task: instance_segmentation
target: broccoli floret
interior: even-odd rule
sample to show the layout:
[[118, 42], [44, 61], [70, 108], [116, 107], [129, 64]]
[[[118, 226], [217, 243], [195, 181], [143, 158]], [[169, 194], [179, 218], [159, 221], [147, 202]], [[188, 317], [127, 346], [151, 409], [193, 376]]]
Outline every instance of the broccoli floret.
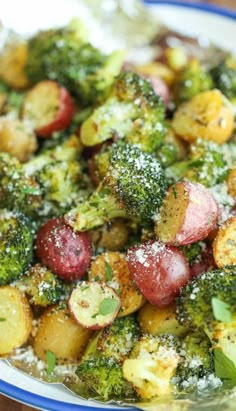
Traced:
[[164, 138], [163, 143], [156, 153], [156, 156], [159, 161], [164, 168], [168, 167], [172, 164], [185, 158], [187, 153], [186, 152], [185, 143], [177, 137], [175, 135], [172, 129], [170, 128], [169, 127]]
[[204, 249], [205, 249], [206, 245], [204, 242], [201, 241], [199, 242], [194, 243], [184, 246], [179, 247], [184, 254], [187, 259], [189, 264], [192, 265], [199, 257]]
[[38, 264], [36, 264], [21, 278], [14, 283], [14, 285], [24, 291], [30, 297], [30, 303], [36, 305], [44, 307], [54, 304], [59, 301], [63, 293], [63, 285], [61, 281], [47, 268]]
[[34, 84], [47, 78], [52, 80], [56, 80], [66, 87], [84, 104], [93, 103], [102, 99], [112, 83], [114, 78], [120, 71], [123, 61], [123, 52], [115, 52], [108, 56], [105, 55], [86, 41], [83, 35], [81, 36], [80, 21], [77, 26], [75, 22], [62, 28], [43, 31], [39, 32], [28, 41], [28, 57], [25, 69], [30, 82]]
[[127, 316], [122, 318], [116, 318], [111, 326], [107, 327], [97, 334], [95, 338], [96, 342], [96, 351], [104, 357], [110, 358], [119, 363], [122, 363], [132, 349], [134, 344], [137, 340], [140, 334], [139, 326], [136, 321], [134, 316]]
[[163, 102], [154, 92], [149, 82], [141, 78], [136, 74], [129, 72], [124, 72], [119, 76], [114, 84], [110, 95], [103, 105], [96, 109], [93, 113], [83, 124], [81, 128], [81, 140], [84, 145], [91, 146], [98, 144], [114, 137], [121, 139], [125, 139], [126, 142], [137, 145], [145, 152], [152, 153], [161, 145], [165, 132], [164, 120], [165, 116], [165, 110]]
[[223, 182], [227, 177], [229, 170], [226, 159], [224, 157], [224, 151], [222, 147], [213, 142], [201, 140], [198, 140], [196, 143], [191, 145], [189, 159], [185, 161], [175, 163], [167, 169], [167, 175], [170, 181], [176, 181], [183, 178], [189, 181], [201, 183], [207, 187], [211, 187]]
[[219, 270], [214, 270], [206, 273], [187, 284], [182, 290], [177, 302], [177, 316], [179, 323], [187, 327], [192, 328], [203, 329], [209, 337], [214, 348], [218, 348], [236, 365], [236, 275], [236, 265]]
[[198, 385], [199, 379], [209, 376], [210, 374], [214, 374], [214, 366], [213, 355], [211, 349], [211, 344], [209, 339], [203, 331], [199, 331], [189, 333], [181, 342], [180, 345], [179, 353], [181, 360], [178, 366], [177, 371], [175, 376], [178, 382], [179, 388], [187, 392], [192, 391], [198, 389]]
[[210, 74], [203, 67], [198, 60], [194, 59], [181, 71], [174, 85], [174, 90], [175, 98], [178, 104], [191, 99], [194, 96], [201, 92], [209, 90], [213, 88], [213, 82]]
[[113, 218], [120, 217], [139, 218], [142, 223], [146, 224], [150, 224], [162, 202], [166, 187], [165, 176], [159, 163], [152, 155], [142, 152], [138, 147], [127, 144], [118, 144], [113, 146], [111, 159], [109, 168], [105, 178], [105, 183], [99, 186], [97, 190], [91, 195], [87, 201], [68, 213], [65, 217], [68, 224], [72, 226], [75, 230], [84, 231], [91, 229], [97, 226], [102, 225]]
[[144, 335], [135, 345], [129, 358], [124, 361], [123, 368], [123, 372], [124, 378], [132, 384], [139, 397], [143, 399], [150, 399], [171, 394], [172, 390], [172, 385], [171, 380], [175, 373], [180, 358], [177, 352], [175, 339], [171, 336], [165, 336], [155, 337], [148, 335]]
[[34, 178], [26, 175], [22, 164], [15, 158], [6, 153], [0, 153], [0, 208], [7, 208], [10, 210], [18, 210], [29, 216], [33, 215], [40, 209], [42, 205], [41, 192], [38, 184]]
[[87, 360], [82, 362], [77, 368], [76, 373], [80, 380], [85, 383], [88, 388], [93, 392], [100, 396], [104, 401], [111, 399], [134, 399], [134, 392], [131, 385], [123, 378], [122, 367], [112, 359], [105, 358], [101, 356], [92, 356]]
[[86, 383], [88, 387], [99, 395], [105, 400], [119, 397], [132, 398], [134, 394], [131, 385], [126, 382], [123, 377], [121, 365], [131, 350], [139, 335], [139, 328], [135, 319], [133, 316], [128, 316], [123, 318], [117, 318], [112, 325], [107, 327], [95, 335], [90, 342], [85, 352], [81, 362], [77, 369], [76, 373], [82, 381]]
[[229, 57], [216, 66], [217, 67], [212, 68], [211, 73], [214, 83], [215, 87], [219, 89], [223, 94], [231, 100], [235, 99], [236, 97], [236, 59]]
[[33, 235], [27, 218], [23, 215], [18, 213], [14, 213], [6, 210], [1, 210], [0, 217], [0, 286], [10, 283], [22, 275], [23, 275], [31, 262], [33, 257]]
[[24, 171], [29, 176], [33, 176], [38, 183], [41, 191], [44, 202], [44, 212], [47, 216], [52, 215], [58, 215], [64, 213], [71, 207], [75, 205], [80, 193], [81, 169], [78, 161], [81, 149], [78, 137], [73, 135], [59, 145], [45, 150], [37, 156], [24, 165]]

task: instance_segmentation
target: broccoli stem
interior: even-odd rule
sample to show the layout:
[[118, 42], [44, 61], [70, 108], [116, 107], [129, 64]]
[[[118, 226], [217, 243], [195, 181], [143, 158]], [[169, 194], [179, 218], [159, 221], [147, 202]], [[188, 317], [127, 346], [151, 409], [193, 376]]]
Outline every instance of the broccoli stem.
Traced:
[[105, 189], [99, 189], [90, 196], [88, 200], [69, 212], [65, 217], [65, 221], [76, 231], [86, 231], [102, 225], [114, 218], [126, 218], [127, 216], [125, 209], [119, 206], [119, 205], [113, 196], [107, 188]]

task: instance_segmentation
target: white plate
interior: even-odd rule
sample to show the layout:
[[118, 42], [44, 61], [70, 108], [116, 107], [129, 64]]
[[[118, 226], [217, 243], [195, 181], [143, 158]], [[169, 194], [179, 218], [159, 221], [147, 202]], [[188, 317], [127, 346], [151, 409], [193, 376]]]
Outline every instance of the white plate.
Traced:
[[[155, 1], [146, 0], [146, 4], [152, 9], [153, 14], [158, 16], [161, 21], [171, 28], [193, 36], [206, 36], [220, 46], [236, 53], [236, 13], [232, 12], [213, 6], [201, 4], [185, 4], [181, 2], [173, 1], [163, 1], [159, 0], [157, 5]], [[108, 406], [81, 400], [59, 385], [51, 385], [39, 382], [10, 367], [5, 363], [0, 360], [0, 392], [10, 397], [27, 404], [44, 410], [61, 411], [94, 411], [99, 409], [108, 410], [121, 409], [121, 407], [108, 405]], [[24, 1], [7, 0], [1, 7], [1, 20], [7, 25], [21, 31], [25, 27], [31, 29], [32, 20], [32, 16], [37, 16], [33, 23], [41, 27], [50, 25], [50, 19], [54, 22], [56, 17], [58, 24], [66, 21], [74, 15], [76, 15], [76, 1], [68, 2], [65, 0], [41, 0], [36, 2], [23, 0]], [[131, 411], [131, 408], [125, 408], [126, 410]], [[170, 411], [167, 405], [166, 410]], [[28, 7], [23, 7], [26, 3]], [[26, 16], [31, 16], [31, 20]], [[0, 4], [4, 2], [0, 0]]]

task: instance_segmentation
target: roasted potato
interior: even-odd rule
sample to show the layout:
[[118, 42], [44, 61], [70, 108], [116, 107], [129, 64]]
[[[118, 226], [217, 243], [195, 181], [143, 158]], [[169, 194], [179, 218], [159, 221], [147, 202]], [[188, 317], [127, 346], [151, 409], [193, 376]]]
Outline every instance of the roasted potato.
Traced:
[[2, 54], [1, 54], [0, 77], [6, 84], [13, 88], [18, 89], [22, 89], [26, 88], [29, 84], [27, 77], [25, 73], [24, 68], [26, 63], [28, 52], [28, 48], [26, 43], [19, 41], [20, 42], [14, 41], [9, 41], [5, 46]]
[[234, 216], [227, 220], [225, 224], [221, 226], [217, 234], [213, 243], [213, 255], [216, 263], [219, 268], [229, 265], [236, 265], [236, 217]]
[[236, 167], [235, 167], [231, 169], [229, 174], [227, 180], [228, 191], [231, 196], [236, 200]]
[[16, 288], [9, 286], [0, 287], [0, 355], [5, 355], [11, 353], [14, 349], [22, 346], [29, 338], [32, 327], [32, 316], [30, 307], [28, 302], [26, 298], [23, 293]]
[[234, 114], [229, 102], [226, 98], [220, 91], [215, 89], [201, 93], [195, 96], [189, 101], [181, 105], [176, 112], [173, 121], [173, 128], [178, 136], [190, 143], [195, 141], [199, 138], [207, 140], [213, 141], [219, 144], [223, 144], [229, 139], [232, 134], [234, 126]]
[[163, 202], [160, 212], [160, 216], [156, 222], [155, 229], [157, 236], [162, 242], [173, 245], [186, 245], [205, 239], [214, 227], [218, 218], [219, 210], [216, 202], [210, 191], [200, 184], [187, 182], [178, 182], [169, 188]]
[[34, 133], [27, 127], [25, 123], [17, 119], [13, 119], [8, 117], [0, 117], [0, 152], [6, 152], [16, 157], [21, 162], [27, 162], [37, 149], [38, 146], [36, 137]]
[[92, 331], [81, 327], [72, 319], [68, 310], [63, 308], [60, 305], [49, 308], [41, 317], [37, 334], [33, 342], [33, 347], [36, 354], [41, 360], [46, 360], [46, 352], [49, 351], [53, 352], [57, 358], [57, 363], [74, 362], [81, 358], [89, 340], [92, 334]]
[[150, 334], [154, 336], [164, 334], [169, 334], [178, 336], [183, 335], [186, 331], [185, 327], [181, 326], [176, 319], [175, 310], [175, 305], [173, 304], [160, 308], [156, 306], [151, 305], [150, 303], [146, 303], [139, 311], [138, 319], [142, 332]]
[[117, 218], [112, 221], [106, 225], [101, 227], [96, 230], [91, 230], [89, 233], [92, 243], [98, 248], [104, 248], [110, 251], [118, 251], [124, 247], [128, 240], [129, 230], [125, 221]]
[[121, 299], [121, 309], [119, 315], [120, 317], [125, 316], [134, 312], [138, 310], [142, 306], [144, 302], [144, 298], [135, 286], [131, 278], [127, 262], [125, 258], [122, 254], [115, 252], [107, 252], [102, 254], [95, 259], [91, 265], [89, 276], [90, 281], [97, 280], [102, 282], [106, 282], [109, 286], [113, 288], [118, 292]]

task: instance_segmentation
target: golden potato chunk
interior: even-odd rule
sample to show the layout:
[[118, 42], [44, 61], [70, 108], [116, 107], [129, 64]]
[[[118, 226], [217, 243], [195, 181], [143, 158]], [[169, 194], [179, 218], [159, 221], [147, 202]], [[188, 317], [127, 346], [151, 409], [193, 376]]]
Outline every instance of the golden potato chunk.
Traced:
[[16, 288], [8, 286], [3, 286], [5, 287], [0, 287], [0, 355], [5, 355], [10, 353], [16, 348], [18, 348], [28, 341], [32, 327], [32, 319], [31, 310], [28, 302], [23, 293]]
[[192, 98], [191, 100], [181, 105], [176, 112], [173, 121], [173, 127], [177, 135], [183, 139], [191, 143], [200, 138], [222, 144], [226, 142], [231, 136], [234, 126], [234, 116], [233, 111], [227, 99], [220, 91], [216, 89], [200, 93]]
[[231, 196], [235, 199], [236, 199], [236, 167], [234, 167], [230, 172], [228, 176], [227, 181], [228, 191]]
[[154, 306], [147, 302], [139, 311], [138, 319], [141, 329], [145, 333], [151, 334], [155, 336], [163, 334], [169, 334], [178, 336], [182, 335], [186, 333], [186, 329], [177, 322], [175, 312], [175, 306], [174, 304], [161, 308]]
[[96, 230], [93, 230], [89, 232], [92, 243], [98, 248], [104, 248], [110, 251], [118, 251], [125, 246], [128, 240], [129, 230], [125, 221], [117, 218], [108, 224], [101, 227]]
[[220, 228], [213, 243], [213, 255], [216, 263], [219, 268], [223, 267], [227, 265], [232, 265], [236, 264], [236, 217], [232, 217], [227, 220], [225, 224]]
[[46, 352], [49, 351], [53, 352], [57, 358], [57, 363], [63, 363], [75, 361], [81, 358], [89, 340], [92, 334], [92, 331], [81, 327], [72, 319], [68, 310], [67, 309], [63, 309], [59, 306], [55, 306], [46, 311], [41, 318], [37, 334], [33, 343], [33, 347], [37, 356], [42, 360], [46, 361]]
[[0, 152], [6, 152], [16, 157], [19, 161], [24, 162], [28, 161], [33, 153], [37, 150], [37, 140], [35, 134], [30, 130], [26, 126], [23, 122], [17, 119], [13, 119], [6, 117], [0, 117]]
[[107, 252], [97, 257], [95, 261], [92, 263], [89, 274], [89, 281], [97, 280], [101, 282], [105, 282], [111, 287], [115, 289], [119, 295], [121, 299], [121, 309], [119, 315], [119, 317], [125, 316], [134, 312], [138, 310], [142, 306], [144, 302], [144, 298], [135, 286], [131, 278], [127, 262], [122, 254], [115, 252]]
[[24, 68], [26, 63], [28, 52], [28, 48], [26, 43], [22, 42], [13, 42], [7, 44], [4, 49], [0, 57], [1, 58], [0, 71], [0, 78], [8, 85], [16, 89], [21, 89], [26, 88], [29, 84], [28, 80], [25, 73]]

